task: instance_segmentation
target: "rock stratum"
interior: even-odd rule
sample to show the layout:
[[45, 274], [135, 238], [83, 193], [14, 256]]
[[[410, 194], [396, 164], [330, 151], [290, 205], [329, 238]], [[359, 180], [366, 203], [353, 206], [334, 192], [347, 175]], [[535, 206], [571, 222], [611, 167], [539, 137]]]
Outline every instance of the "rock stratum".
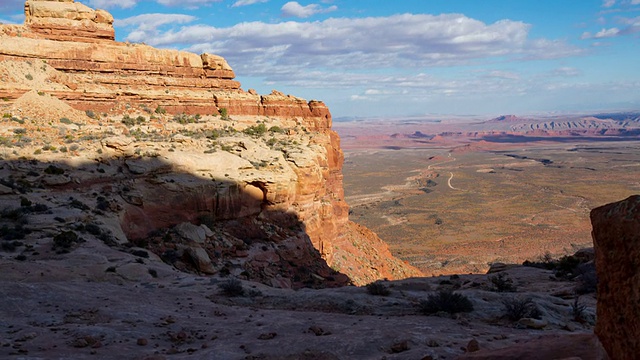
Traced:
[[[3, 146], [0, 193], [3, 209], [26, 203], [37, 204], [42, 211], [28, 212], [29, 208], [17, 208], [21, 220], [38, 223], [38, 228], [8, 223], [3, 234], [7, 240], [26, 229], [26, 238], [40, 238], [37, 246], [51, 247], [52, 238], [59, 234], [72, 233], [96, 238], [127, 251], [151, 251], [180, 270], [206, 274], [228, 274], [278, 287], [317, 287], [366, 283], [382, 278], [396, 279], [420, 274], [417, 270], [391, 256], [385, 244], [373, 233], [349, 221], [342, 185], [343, 156], [338, 135], [331, 128], [331, 113], [321, 101], [309, 101], [275, 91], [266, 96], [241, 89], [230, 66], [221, 56], [156, 49], [146, 45], [115, 42], [111, 14], [71, 1], [28, 1], [25, 5], [25, 25], [0, 25], [0, 110], [3, 115], [0, 135]], [[46, 259], [50, 251], [41, 251], [32, 260]], [[66, 252], [78, 244], [73, 240], [62, 249]]]

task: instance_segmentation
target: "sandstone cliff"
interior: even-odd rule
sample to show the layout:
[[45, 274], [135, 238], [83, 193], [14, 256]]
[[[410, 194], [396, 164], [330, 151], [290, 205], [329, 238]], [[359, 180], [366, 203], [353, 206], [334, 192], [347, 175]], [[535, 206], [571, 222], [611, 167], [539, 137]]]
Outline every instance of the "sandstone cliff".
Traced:
[[608, 204], [592, 210], [591, 217], [598, 278], [597, 305], [597, 321], [595, 331], [609, 355], [613, 359], [637, 359], [640, 352], [640, 287], [640, 271], [638, 265], [640, 261], [640, 196], [636, 195], [615, 203]]
[[[275, 91], [265, 96], [241, 89], [230, 66], [220, 56], [155, 49], [145, 45], [114, 42], [112, 18], [106, 11], [94, 10], [73, 1], [28, 1], [25, 6], [25, 26], [0, 26], [0, 110], [4, 115], [0, 129], [2, 144], [12, 151], [4, 153], [3, 198], [9, 203], [16, 201], [20, 192], [28, 201], [46, 204], [66, 215], [69, 196], [81, 203], [97, 203], [98, 208], [75, 206], [81, 212], [58, 217], [64, 221], [47, 226], [69, 231], [78, 224], [98, 224], [104, 240], [118, 246], [136, 244], [168, 257], [180, 269], [205, 273], [225, 271], [279, 287], [347, 283], [338, 270], [359, 285], [381, 278], [401, 278], [419, 274], [415, 269], [392, 257], [384, 243], [373, 233], [350, 222], [342, 188], [342, 153], [338, 136], [331, 128], [331, 114], [322, 102], [301, 99]], [[205, 237], [194, 236], [188, 225], [201, 226]]]

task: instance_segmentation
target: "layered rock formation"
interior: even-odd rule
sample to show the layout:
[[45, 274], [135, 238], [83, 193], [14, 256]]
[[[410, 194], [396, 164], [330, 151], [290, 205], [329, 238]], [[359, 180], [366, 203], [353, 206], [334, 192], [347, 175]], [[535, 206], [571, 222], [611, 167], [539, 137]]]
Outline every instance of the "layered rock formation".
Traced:
[[597, 321], [595, 331], [608, 353], [612, 359], [636, 359], [640, 353], [640, 196], [632, 196], [622, 201], [606, 205], [592, 210], [591, 217], [598, 278], [597, 305]]
[[[392, 257], [384, 243], [372, 233], [359, 228], [348, 220], [348, 207], [344, 200], [341, 171], [343, 158], [339, 137], [331, 128], [331, 114], [322, 102], [305, 100], [275, 91], [265, 96], [241, 89], [230, 66], [219, 56], [208, 54], [199, 55], [175, 50], [160, 50], [144, 45], [113, 42], [111, 16], [103, 11], [90, 9], [72, 1], [29, 1], [25, 6], [27, 18], [24, 26], [0, 26], [0, 94], [2, 111], [8, 115], [2, 134], [15, 149], [15, 154], [40, 161], [44, 169], [48, 160], [84, 165], [69, 167], [65, 177], [34, 179], [33, 185], [48, 187], [53, 185], [58, 196], [97, 192], [111, 203], [120, 225], [109, 229], [119, 243], [148, 243], [152, 233], [186, 222], [200, 224], [205, 219], [231, 240], [215, 242], [213, 233], [207, 236], [208, 244], [182, 247], [159, 240], [154, 249], [161, 256], [170, 247], [191, 257], [197, 269], [205, 273], [219, 270], [222, 262], [221, 253], [243, 258], [243, 263], [252, 264], [261, 245], [250, 246], [256, 240], [279, 243], [271, 255], [259, 254], [257, 263], [278, 265], [267, 273], [252, 274], [259, 266], [246, 265], [246, 273], [269, 284], [276, 277], [277, 269], [293, 277], [292, 264], [309, 268], [318, 256], [308, 249], [309, 242], [331, 267], [347, 274], [355, 283], [365, 283], [380, 278], [398, 278], [419, 274], [416, 270]], [[327, 269], [314, 271], [319, 278], [337, 277]], [[101, 170], [97, 173], [84, 171], [87, 165], [95, 162]], [[77, 139], [76, 149], [67, 153], [69, 139]], [[65, 154], [41, 153], [52, 149], [65, 148]], [[64, 111], [66, 104], [87, 114]], [[13, 118], [22, 125], [17, 132], [11, 127]], [[6, 175], [11, 178], [25, 177], [18, 171]], [[206, 263], [216, 258], [217, 268]], [[109, 223], [109, 216], [98, 221]]]

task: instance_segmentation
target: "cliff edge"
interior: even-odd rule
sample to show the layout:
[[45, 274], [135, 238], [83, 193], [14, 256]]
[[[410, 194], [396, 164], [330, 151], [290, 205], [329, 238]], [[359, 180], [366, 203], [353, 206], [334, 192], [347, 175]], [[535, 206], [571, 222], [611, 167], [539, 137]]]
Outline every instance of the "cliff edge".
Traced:
[[[180, 270], [206, 274], [225, 273], [279, 287], [326, 286], [367, 283], [382, 278], [396, 279], [419, 275], [417, 270], [390, 255], [387, 246], [374, 233], [349, 221], [342, 185], [343, 156], [338, 135], [331, 128], [331, 113], [321, 101], [309, 101], [275, 91], [268, 95], [242, 90], [231, 67], [221, 56], [157, 49], [140, 44], [114, 42], [113, 17], [104, 10], [94, 10], [72, 0], [54, 1], [30, 0], [25, 3], [25, 25], [0, 25], [0, 113], [0, 140], [3, 145], [0, 199], [3, 209], [17, 209], [26, 221], [39, 223], [39, 227], [7, 225], [12, 234], [26, 228], [25, 239], [41, 239], [30, 247], [50, 247], [56, 236], [63, 233], [79, 234], [84, 241], [91, 237], [127, 251], [148, 250]], [[22, 212], [20, 204], [39, 204], [44, 211]], [[32, 259], [36, 261], [50, 252], [42, 250]], [[65, 252], [82, 245], [80, 241], [71, 243]]]

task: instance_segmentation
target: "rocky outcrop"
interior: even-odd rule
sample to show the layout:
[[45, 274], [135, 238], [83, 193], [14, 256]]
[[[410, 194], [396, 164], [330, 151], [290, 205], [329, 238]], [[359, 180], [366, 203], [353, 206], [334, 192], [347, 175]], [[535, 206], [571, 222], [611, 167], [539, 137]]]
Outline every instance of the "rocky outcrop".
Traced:
[[[344, 271], [357, 285], [385, 277], [391, 279], [419, 275], [418, 271], [392, 257], [385, 244], [370, 232], [357, 229], [349, 220], [342, 185], [343, 156], [338, 135], [331, 129], [332, 121], [328, 108], [321, 101], [309, 101], [275, 91], [268, 95], [242, 91], [229, 64], [221, 56], [157, 49], [141, 44], [118, 43], [101, 31], [78, 31], [78, 27], [110, 27], [110, 16], [72, 1], [30, 1], [26, 3], [27, 19], [24, 26], [0, 26], [0, 99], [0, 110], [19, 120], [24, 126], [20, 133], [30, 139], [29, 143], [22, 142], [22, 137], [13, 139], [23, 156], [41, 158], [42, 149], [66, 148], [70, 133], [80, 131], [88, 141], [75, 146], [83, 151], [70, 154], [102, 165], [97, 175], [75, 169], [60, 182], [50, 176], [37, 183], [79, 193], [99, 190], [116, 207], [124, 240], [147, 245], [150, 234], [185, 222], [200, 225], [203, 219], [213, 220], [218, 231], [241, 241], [219, 242], [212, 236], [196, 246], [188, 241], [177, 244], [160, 239], [155, 249], [160, 255], [169, 249], [181, 254], [203, 274], [218, 271], [223, 261], [221, 253], [241, 258], [248, 274], [266, 283], [301, 283], [300, 274], [312, 273], [322, 279], [344, 284], [348, 282], [336, 275], [334, 270]], [[271, 256], [255, 254], [265, 241], [279, 244]], [[46, 161], [66, 161], [66, 155], [48, 156]], [[15, 133], [8, 126], [0, 135]], [[291, 278], [275, 279], [275, 274], [284, 274]], [[62, 129], [50, 126], [63, 120]], [[325, 267], [315, 264], [321, 258]]]
[[640, 218], [640, 196], [635, 195], [619, 202], [606, 205], [592, 210], [591, 216], [597, 273], [598, 277], [597, 300], [597, 321], [595, 331], [609, 355], [613, 359], [636, 359], [640, 351], [640, 282]]
[[92, 9], [75, 1], [30, 0], [25, 3], [25, 26], [0, 25], [0, 62], [32, 62], [37, 59], [43, 62], [33, 67], [33, 72], [44, 73], [44, 81], [36, 82], [19, 79], [4, 79], [0, 87], [0, 97], [12, 101], [31, 89], [45, 92], [65, 101], [77, 109], [98, 112], [123, 112], [125, 106], [145, 107], [154, 110], [159, 107], [168, 113], [207, 114], [218, 114], [223, 110], [230, 115], [273, 116], [299, 117], [308, 129], [327, 129], [331, 127], [330, 112], [322, 102], [306, 100], [274, 91], [270, 95], [262, 96], [253, 91], [246, 92], [240, 89], [240, 84], [234, 80], [235, 74], [224, 58], [211, 54], [196, 54], [174, 50], [161, 50], [142, 44], [114, 42], [113, 17], [105, 11]]
[[103, 10], [95, 10], [73, 0], [28, 0], [25, 4], [25, 25], [33, 32], [38, 34], [47, 39], [56, 40], [88, 42], [94, 42], [100, 40], [115, 40], [115, 32], [112, 25], [114, 20], [111, 14]]

